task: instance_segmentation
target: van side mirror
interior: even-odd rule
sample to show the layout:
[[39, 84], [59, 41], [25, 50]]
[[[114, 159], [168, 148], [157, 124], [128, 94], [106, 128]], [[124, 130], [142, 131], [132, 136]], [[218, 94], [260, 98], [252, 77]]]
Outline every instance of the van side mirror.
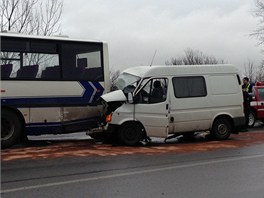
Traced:
[[131, 92], [129, 92], [128, 95], [128, 102], [129, 104], [133, 104], [134, 103], [133, 96]]

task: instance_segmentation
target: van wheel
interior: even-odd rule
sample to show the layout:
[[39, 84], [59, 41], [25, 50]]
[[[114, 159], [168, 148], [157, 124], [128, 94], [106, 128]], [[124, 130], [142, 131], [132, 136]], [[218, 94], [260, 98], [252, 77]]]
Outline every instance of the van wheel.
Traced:
[[213, 127], [211, 132], [211, 136], [215, 139], [220, 140], [224, 140], [228, 138], [229, 138], [229, 137], [231, 133], [231, 125], [229, 121], [230, 120], [228, 120], [224, 118], [219, 118], [221, 119], [218, 119], [214, 122]]
[[139, 143], [143, 136], [142, 129], [139, 124], [138, 124], [134, 122], [129, 122], [122, 125], [121, 126], [118, 131], [119, 138], [123, 144], [130, 146], [133, 146]]
[[254, 112], [252, 111], [250, 111], [249, 116], [249, 120], [248, 125], [249, 127], [253, 127], [255, 124], [256, 120], [256, 116]]
[[23, 126], [21, 121], [17, 114], [15, 112], [8, 110], [2, 110], [1, 117], [1, 148], [5, 148], [10, 147], [18, 141], [20, 140], [20, 137], [22, 133]]

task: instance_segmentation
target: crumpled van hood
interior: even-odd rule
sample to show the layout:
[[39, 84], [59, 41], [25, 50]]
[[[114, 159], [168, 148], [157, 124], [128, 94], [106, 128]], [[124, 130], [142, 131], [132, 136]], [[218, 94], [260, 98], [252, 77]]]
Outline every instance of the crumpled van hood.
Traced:
[[102, 99], [107, 102], [123, 102], [127, 101], [127, 99], [125, 95], [122, 90], [118, 90], [108, 93], [105, 94], [101, 96]]

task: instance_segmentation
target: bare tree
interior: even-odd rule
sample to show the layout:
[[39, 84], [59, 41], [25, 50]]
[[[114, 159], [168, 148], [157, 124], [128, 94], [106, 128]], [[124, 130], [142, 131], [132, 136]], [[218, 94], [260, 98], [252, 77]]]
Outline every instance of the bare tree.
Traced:
[[257, 74], [258, 74], [256, 77], [256, 69], [253, 62], [252, 61], [248, 59], [247, 63], [244, 64], [244, 75], [248, 77], [249, 78], [251, 82], [255, 82], [257, 78], [260, 78], [262, 74], [261, 75], [258, 71]]
[[256, 70], [256, 81], [260, 82], [264, 82], [264, 61], [262, 61], [258, 68]]
[[45, 35], [53, 35], [59, 33], [60, 27], [60, 20], [62, 12], [62, 8], [63, 4], [62, 0], [48, 0], [44, 1], [34, 0], [1, 0], [0, 11], [1, 31], [11, 31], [28, 34]]
[[165, 64], [168, 65], [193, 65], [210, 64], [214, 64], [225, 63], [225, 61], [220, 59], [220, 60], [216, 58], [213, 56], [209, 56], [198, 50], [194, 50], [189, 48], [185, 50], [185, 55], [181, 57], [171, 58], [171, 61], [166, 61]]
[[[60, 30], [60, 20], [62, 12], [63, 3], [62, 0], [47, 0], [43, 1], [37, 0], [1, 0], [0, 9], [0, 17], [1, 23], [0, 25], [1, 31], [9, 31], [26, 34], [43, 35], [48, 36], [58, 34]], [[29, 64], [40, 64], [41, 61], [46, 61], [50, 58], [43, 54], [27, 54], [25, 61]], [[6, 57], [2, 61], [2, 63], [7, 64], [7, 59], [17, 58], [15, 57], [19, 55], [17, 53], [9, 52], [1, 52], [1, 57]]]
[[247, 63], [244, 64], [244, 75], [248, 77], [249, 78], [251, 82], [264, 82], [264, 61], [260, 62], [262, 63], [257, 67], [252, 60], [248, 60]]
[[258, 18], [258, 27], [253, 31], [254, 32], [250, 35], [256, 37], [259, 41], [259, 45], [260, 45], [264, 44], [264, 0], [256, 0], [256, 9], [254, 11], [254, 16]]
[[116, 88], [116, 81], [120, 74], [120, 70], [117, 70], [111, 69], [110, 74], [110, 80], [111, 86], [111, 90], [115, 90]]

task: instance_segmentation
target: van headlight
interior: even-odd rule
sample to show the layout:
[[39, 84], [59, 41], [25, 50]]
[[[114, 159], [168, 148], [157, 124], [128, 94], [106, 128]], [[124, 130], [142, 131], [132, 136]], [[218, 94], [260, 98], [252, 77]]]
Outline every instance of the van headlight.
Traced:
[[112, 112], [110, 115], [109, 113], [106, 117], [106, 121], [107, 123], [111, 122], [112, 118]]

